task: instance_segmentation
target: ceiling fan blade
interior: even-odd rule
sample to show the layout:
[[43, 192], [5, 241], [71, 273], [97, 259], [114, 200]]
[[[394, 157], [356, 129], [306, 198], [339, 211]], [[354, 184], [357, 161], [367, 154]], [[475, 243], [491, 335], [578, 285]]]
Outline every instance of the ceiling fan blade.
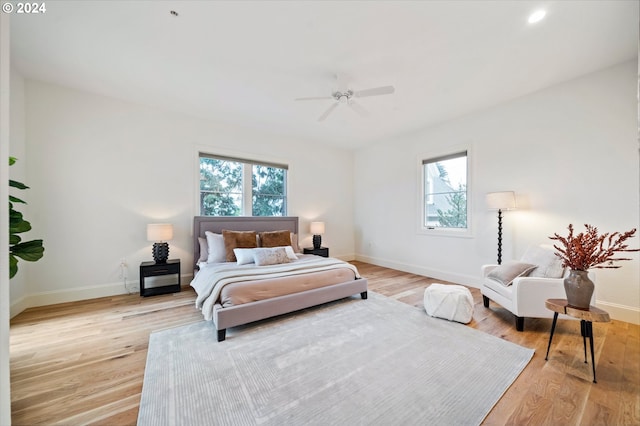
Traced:
[[349, 107], [359, 114], [360, 115], [364, 117], [366, 117], [369, 115], [368, 111], [359, 104], [356, 102], [352, 100], [351, 99], [348, 103]]
[[391, 94], [394, 93], [395, 89], [393, 86], [383, 86], [381, 87], [367, 89], [353, 92], [355, 97], [362, 97]]
[[333, 97], [329, 96], [324, 96], [320, 97], [306, 97], [296, 98], [293, 100], [297, 101], [314, 100], [323, 100], [334, 99]]
[[318, 119], [318, 121], [324, 121], [327, 117], [339, 104], [339, 102], [334, 102]]

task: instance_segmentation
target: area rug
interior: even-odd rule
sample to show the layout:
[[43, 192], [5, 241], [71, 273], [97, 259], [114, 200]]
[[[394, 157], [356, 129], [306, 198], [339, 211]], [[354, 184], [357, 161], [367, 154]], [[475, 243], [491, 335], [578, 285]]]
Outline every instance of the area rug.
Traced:
[[150, 339], [138, 420], [139, 425], [330, 425], [409, 424], [472, 425], [480, 423], [529, 362], [535, 351], [511, 343], [461, 324], [430, 317], [422, 310], [369, 291], [369, 299], [352, 298], [245, 326], [228, 329], [226, 341], [217, 342], [215, 328], [211, 322], [202, 322], [153, 333]]

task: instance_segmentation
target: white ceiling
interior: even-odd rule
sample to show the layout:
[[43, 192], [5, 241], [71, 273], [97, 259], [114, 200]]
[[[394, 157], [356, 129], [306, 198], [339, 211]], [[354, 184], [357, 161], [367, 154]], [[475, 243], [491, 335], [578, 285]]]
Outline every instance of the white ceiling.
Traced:
[[[457, 1], [47, 1], [44, 15], [11, 14], [12, 64], [25, 76], [148, 105], [158, 106], [196, 116], [318, 141], [350, 149], [481, 109], [638, 56], [638, 1]], [[329, 96], [336, 88], [335, 73], [342, 75], [354, 90], [393, 84], [395, 94], [359, 99], [359, 104], [370, 112], [363, 118], [342, 104], [322, 123], [316, 120], [331, 104], [332, 100], [294, 101], [296, 97]], [[528, 14], [543, 6], [548, 16], [535, 26], [527, 23]]]

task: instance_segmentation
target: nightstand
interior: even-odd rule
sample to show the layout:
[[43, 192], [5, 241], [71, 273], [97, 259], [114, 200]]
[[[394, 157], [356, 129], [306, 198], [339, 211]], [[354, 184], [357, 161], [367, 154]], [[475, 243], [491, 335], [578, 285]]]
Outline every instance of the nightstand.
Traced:
[[145, 297], [155, 295], [177, 292], [181, 291], [180, 263], [180, 259], [171, 259], [164, 263], [157, 263], [153, 261], [143, 262], [140, 265], [140, 295]]
[[303, 249], [303, 254], [311, 254], [320, 256], [325, 257], [329, 257], [329, 248], [325, 247], [321, 247], [317, 249], [316, 249], [312, 247], [308, 247]]

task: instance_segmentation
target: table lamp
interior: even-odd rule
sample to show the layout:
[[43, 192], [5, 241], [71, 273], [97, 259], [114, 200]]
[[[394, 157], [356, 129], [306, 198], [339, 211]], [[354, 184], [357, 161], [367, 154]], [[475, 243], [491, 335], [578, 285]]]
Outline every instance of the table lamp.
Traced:
[[172, 224], [164, 223], [160, 223], [158, 224], [147, 224], [147, 240], [154, 242], [152, 250], [152, 254], [155, 262], [160, 264], [162, 263], [166, 263], [169, 253], [169, 246], [166, 241], [173, 239], [173, 228]]
[[315, 250], [321, 248], [321, 235], [325, 233], [325, 222], [311, 222], [310, 227], [310, 231], [313, 235], [313, 246]]

